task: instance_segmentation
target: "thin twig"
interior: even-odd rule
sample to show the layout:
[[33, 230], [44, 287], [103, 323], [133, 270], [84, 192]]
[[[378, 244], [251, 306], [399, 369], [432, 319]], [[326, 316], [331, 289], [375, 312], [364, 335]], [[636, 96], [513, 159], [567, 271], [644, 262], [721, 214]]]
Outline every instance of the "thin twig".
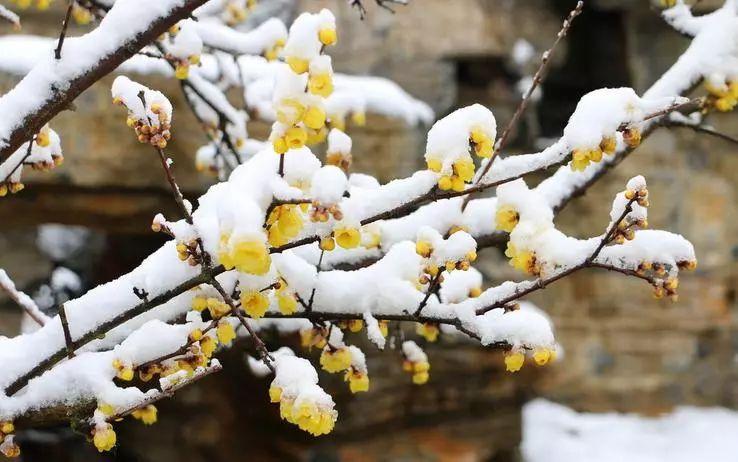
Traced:
[[109, 422], [114, 422], [131, 414], [138, 409], [172, 396], [179, 390], [211, 374], [222, 370], [222, 366], [218, 363], [214, 363], [199, 371], [196, 371], [192, 376], [182, 379], [171, 386], [166, 388], [159, 392], [152, 395], [130, 407], [105, 419]]
[[61, 303], [59, 310], [59, 315], [64, 335], [67, 353], [67, 357], [70, 359], [74, 358], [74, 348], [66, 314], [65, 305]]
[[535, 291], [545, 288], [550, 284], [559, 280], [581, 269], [592, 266], [594, 261], [608, 243], [610, 243], [618, 226], [625, 218], [632, 209], [632, 204], [638, 199], [634, 198], [629, 201], [624, 210], [618, 219], [612, 223], [610, 227], [603, 236], [594, 251], [581, 263], [567, 269], [547, 278], [539, 278], [525, 288], [514, 293], [490, 305], [477, 309], [476, 314], [481, 315], [493, 309], [503, 307], [516, 300]]
[[723, 140], [738, 145], [738, 137], [736, 137], [720, 132], [709, 126], [700, 124], [693, 124], [670, 120], [664, 125], [684, 128], [688, 128], [698, 133], [706, 134]]
[[[582, 11], [584, 5], [584, 1], [578, 1], [576, 7], [572, 10], [564, 21], [561, 29], [552, 45], [547, 51], [543, 53], [539, 67], [534, 75], [531, 85], [526, 92], [511, 119], [506, 126], [496, 144], [491, 158], [488, 159], [475, 180], [475, 184], [480, 182], [492, 166], [494, 160], [498, 152], [505, 148], [509, 137], [513, 129], [517, 124], [520, 118], [525, 111], [534, 92], [543, 80], [545, 72], [549, 65], [551, 56], [560, 42], [567, 34], [574, 20]], [[464, 210], [470, 199], [468, 196], [462, 205], [462, 210]]]
[[61, 53], [66, 34], [71, 13], [75, 0], [68, 0], [68, 6], [62, 23], [62, 27], [54, 54], [56, 60], [61, 60]]

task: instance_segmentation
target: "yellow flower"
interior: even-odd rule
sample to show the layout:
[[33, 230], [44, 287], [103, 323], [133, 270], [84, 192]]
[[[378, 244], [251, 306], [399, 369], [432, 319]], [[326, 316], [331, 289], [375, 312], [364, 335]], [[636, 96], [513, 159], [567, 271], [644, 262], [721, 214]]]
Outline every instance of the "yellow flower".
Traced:
[[15, 428], [13, 423], [10, 421], [3, 421], [1, 422], [0, 423], [0, 431], [2, 434], [7, 435], [13, 433]]
[[297, 310], [297, 301], [294, 294], [279, 293], [277, 296], [280, 312], [285, 315], [289, 315], [294, 314]]
[[495, 218], [496, 226], [497, 228], [507, 232], [512, 232], [515, 227], [518, 223], [520, 218], [518, 213], [512, 206], [508, 205], [504, 205], [497, 208]]
[[308, 136], [306, 144], [311, 145], [315, 145], [323, 142], [327, 137], [328, 131], [325, 126], [317, 130], [311, 129], [307, 130]]
[[284, 138], [287, 145], [289, 149], [297, 149], [302, 148], [305, 144], [307, 140], [307, 133], [305, 129], [301, 127], [290, 127], [286, 132]]
[[201, 296], [197, 296], [193, 298], [192, 302], [192, 306], [193, 310], [200, 312], [204, 311], [207, 307], [207, 299]]
[[226, 303], [215, 297], [207, 298], [207, 308], [210, 313], [211, 317], [216, 319], [222, 317], [230, 312], [230, 307]]
[[607, 154], [613, 154], [617, 147], [617, 142], [615, 137], [610, 136], [606, 136], [601, 139], [600, 146], [601, 151]]
[[258, 275], [262, 275], [268, 272], [271, 265], [271, 258], [267, 249], [263, 242], [256, 239], [244, 239], [238, 241], [225, 251], [221, 248], [219, 255], [220, 262], [229, 270], [235, 267], [238, 271]]
[[430, 323], [419, 323], [416, 327], [416, 333], [421, 336], [425, 338], [428, 342], [435, 342], [437, 339], [440, 332], [438, 325]]
[[428, 169], [434, 172], [439, 173], [441, 172], [442, 168], [442, 162], [438, 159], [428, 159], [427, 162]]
[[430, 256], [433, 250], [432, 245], [427, 241], [420, 240], [416, 244], [416, 253], [421, 256], [426, 258]]
[[480, 129], [478, 128], [472, 130], [470, 138], [474, 145], [475, 151], [478, 156], [482, 158], [488, 158], [492, 156], [493, 150], [493, 144], [491, 138]]
[[515, 268], [526, 273], [534, 275], [540, 272], [537, 264], [535, 255], [533, 252], [526, 250], [518, 250], [509, 240], [505, 254], [510, 260], [509, 264]]
[[364, 324], [363, 320], [359, 319], [348, 320], [347, 326], [350, 331], [355, 333], [361, 331], [364, 325]]
[[728, 97], [723, 97], [716, 100], [714, 105], [717, 110], [721, 112], [729, 112], [738, 104], [738, 100], [734, 97], [730, 96]]
[[337, 41], [337, 34], [335, 28], [324, 28], [319, 30], [318, 36], [320, 41], [323, 45], [328, 46], [335, 44]]
[[321, 96], [326, 98], [332, 94], [333, 90], [333, 84], [331, 75], [327, 73], [317, 74], [309, 76], [308, 85], [308, 89], [310, 93]]
[[286, 62], [290, 67], [295, 74], [302, 74], [308, 71], [309, 66], [309, 62], [308, 60], [293, 56], [286, 57]]
[[637, 128], [629, 128], [623, 131], [623, 138], [627, 146], [631, 148], [635, 148], [640, 144], [642, 137], [641, 131]]
[[481, 287], [474, 287], [469, 290], [469, 297], [471, 298], [475, 298], [480, 296], [482, 292], [482, 291]]
[[542, 366], [548, 363], [552, 358], [553, 354], [552, 350], [544, 348], [545, 349], [539, 349], [534, 352], [533, 358], [537, 365]]
[[462, 181], [467, 182], [471, 181], [473, 178], [475, 170], [475, 165], [471, 159], [460, 159], [453, 163], [453, 169], [456, 174]]
[[200, 349], [203, 354], [206, 358], [210, 358], [214, 352], [217, 346], [217, 340], [210, 336], [206, 336], [200, 340]]
[[157, 416], [158, 412], [157, 408], [153, 405], [150, 404], [142, 408], [133, 411], [132, 416], [136, 419], [141, 421], [146, 425], [150, 425], [154, 424], [157, 420]]
[[305, 113], [306, 108], [301, 102], [293, 98], [285, 98], [279, 102], [276, 108], [277, 120], [281, 123], [287, 125], [294, 125], [302, 119]]
[[296, 425], [301, 429], [315, 436], [330, 433], [334, 427], [336, 419], [336, 412], [331, 409], [326, 409], [311, 402], [306, 400], [302, 401], [299, 406], [295, 406], [294, 401], [282, 398], [280, 402], [280, 414], [282, 418]]
[[316, 106], [310, 106], [304, 114], [302, 119], [306, 126], [314, 130], [318, 130], [324, 127], [326, 120], [326, 116], [325, 111], [320, 108]]
[[279, 208], [279, 215], [277, 223], [278, 226], [283, 235], [290, 238], [296, 236], [301, 230], [303, 226], [303, 219], [296, 205], [284, 205]]
[[0, 451], [5, 457], [10, 458], [17, 458], [20, 454], [20, 448], [18, 444], [13, 441], [6, 439], [0, 446]]
[[269, 392], [270, 402], [275, 403], [280, 402], [282, 395], [282, 388], [274, 386], [269, 387]]
[[452, 177], [450, 176], [444, 175], [439, 179], [438, 183], [438, 187], [442, 190], [446, 191], [452, 189], [453, 185]]
[[519, 371], [522, 367], [524, 363], [525, 357], [522, 352], [512, 352], [506, 354], [504, 359], [507, 371], [511, 372], [515, 372]]
[[134, 373], [133, 368], [129, 365], [124, 363], [118, 359], [113, 360], [113, 366], [116, 370], [116, 377], [124, 381], [131, 381], [134, 377]]
[[223, 321], [219, 322], [216, 330], [217, 338], [221, 344], [228, 345], [236, 338], [236, 334], [234, 329], [230, 322], [222, 320]]
[[380, 320], [379, 322], [378, 320], [378, 327], [382, 336], [386, 338], [388, 335], [388, 321], [384, 320]]
[[263, 317], [269, 306], [269, 301], [266, 295], [258, 291], [244, 291], [241, 295], [240, 299], [241, 301], [241, 308], [250, 316], [255, 319]]
[[283, 137], [276, 137], [272, 142], [272, 147], [276, 154], [285, 154], [288, 149], [287, 140]]
[[351, 355], [348, 348], [342, 347], [335, 350], [332, 350], [328, 348], [323, 349], [320, 358], [320, 363], [323, 369], [331, 373], [335, 373], [340, 372], [349, 368], [351, 364]]
[[319, 246], [321, 250], [330, 251], [334, 250], [335, 246], [335, 240], [331, 237], [325, 237], [320, 240]]
[[412, 373], [412, 380], [414, 384], [418, 385], [422, 385], [426, 383], [429, 379], [429, 375], [430, 365], [427, 361], [422, 361], [412, 362], [407, 360], [403, 362], [403, 369], [408, 372]]
[[589, 164], [590, 163], [590, 159], [587, 151], [583, 150], [575, 150], [572, 155], [571, 168], [574, 171], [584, 171]]
[[183, 80], [188, 78], [189, 74], [189, 63], [187, 62], [180, 62], [176, 64], [175, 73], [175, 77], [180, 80]]
[[114, 447], [116, 443], [116, 436], [115, 432], [110, 424], [107, 423], [103, 425], [96, 427], [94, 431], [93, 440], [95, 446], [98, 450], [100, 452], [108, 451]]
[[360, 234], [358, 229], [350, 227], [343, 227], [337, 228], [334, 231], [335, 240], [340, 247], [347, 249], [356, 248], [360, 244], [361, 238]]
[[364, 373], [358, 371], [352, 368], [351, 368], [345, 372], [344, 380], [349, 382], [349, 388], [352, 393], [367, 392], [370, 384], [368, 375]]
[[419, 373], [414, 373], [412, 376], [412, 380], [414, 384], [418, 385], [422, 385], [426, 383], [429, 379], [429, 373], [427, 372], [417, 372]]

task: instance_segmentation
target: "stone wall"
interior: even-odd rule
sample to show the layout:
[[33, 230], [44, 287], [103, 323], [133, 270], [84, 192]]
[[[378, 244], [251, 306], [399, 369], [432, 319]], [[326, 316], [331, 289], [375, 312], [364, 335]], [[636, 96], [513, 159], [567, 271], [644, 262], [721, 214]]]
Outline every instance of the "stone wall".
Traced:
[[[247, 453], [257, 460], [505, 460], [513, 458], [520, 435], [519, 405], [535, 391], [583, 410], [624, 410], [655, 414], [680, 403], [738, 406], [736, 351], [738, 345], [735, 312], [737, 182], [732, 174], [738, 167], [735, 146], [683, 130], [658, 132], [604, 180], [564, 210], [557, 222], [568, 232], [581, 237], [602, 233], [613, 194], [634, 174], [645, 174], [651, 194], [650, 225], [684, 234], [694, 243], [701, 266], [681, 279], [679, 302], [654, 301], [647, 284], [600, 272], [582, 273], [553, 285], [531, 299], [551, 314], [566, 355], [556, 366], [512, 376], [502, 373], [500, 356], [462, 343], [429, 348], [434, 376], [426, 388], [413, 388], [387, 354], [371, 354], [372, 394], [348, 397], [340, 383], [328, 384], [337, 394], [341, 416], [336, 435], [315, 443], [282, 424], [265, 398], [265, 385], [245, 372], [240, 352], [228, 355], [226, 372], [186, 391], [162, 407], [162, 425], [153, 433], [127, 423], [123, 428], [120, 460], [214, 460], [235, 460]], [[344, 0], [299, 0], [294, 10], [329, 7], [338, 15], [340, 42], [333, 55], [337, 70], [387, 76], [430, 104], [441, 116], [457, 105], [478, 101], [492, 108], [500, 122], [507, 121], [516, 104], [515, 82], [521, 71], [510, 65], [509, 53], [517, 37], [526, 38], [539, 52], [547, 48], [572, 2], [537, 0], [416, 0], [393, 15], [373, 9], [362, 23]], [[100, 282], [128, 269], [158, 238], [146, 238], [151, 216], [160, 210], [176, 215], [154, 153], [134, 142], [124, 124], [124, 114], [110, 105], [107, 78], [77, 100], [78, 113], [64, 113], [54, 122], [63, 139], [66, 163], [53, 173], [32, 174], [26, 191], [1, 203], [0, 262], [23, 286], [47, 274], [49, 265], [34, 248], [32, 226], [49, 221], [93, 227], [109, 236], [112, 265], [99, 278]], [[678, 56], [688, 42], [666, 27], [643, 1], [600, 1], [589, 3], [571, 34], [577, 45], [568, 42], [557, 52], [541, 105], [531, 109], [514, 141], [513, 150], [532, 152], [535, 133], [556, 136], [581, 93], [605, 85], [631, 85], [642, 91]], [[384, 181], [410, 172], [420, 164], [425, 129], [409, 127], [398, 121], [371, 117], [366, 128], [354, 130], [356, 170], [375, 173]], [[182, 101], [176, 83], [146, 76], [141, 79], [169, 94], [176, 107], [175, 138], [170, 150], [177, 176], [188, 196], [195, 197], [211, 182], [194, 171], [193, 149], [204, 141]], [[495, 248], [483, 251], [482, 264], [492, 283], [516, 276]], [[0, 320], [1, 332], [10, 334], [17, 322], [15, 311], [6, 304]], [[714, 119], [718, 130], [738, 134], [735, 114]], [[253, 124], [251, 133], [265, 133], [264, 125]], [[717, 1], [702, 1], [700, 8], [712, 8]], [[239, 426], [245, 420], [256, 423], [247, 430]], [[76, 457], [90, 460], [84, 451]]]

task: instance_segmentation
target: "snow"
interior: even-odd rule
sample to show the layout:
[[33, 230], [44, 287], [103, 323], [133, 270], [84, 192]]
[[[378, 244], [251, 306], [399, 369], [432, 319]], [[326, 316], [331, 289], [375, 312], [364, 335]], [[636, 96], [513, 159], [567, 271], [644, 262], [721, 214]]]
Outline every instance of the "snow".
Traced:
[[117, 49], [132, 37], [145, 31], [152, 22], [167, 15], [171, 10], [184, 4], [184, 0], [163, 0], [153, 3], [147, 0], [118, 0], [100, 23], [97, 28], [80, 37], [70, 37], [66, 39], [62, 56], [59, 60], [55, 60], [50, 48], [45, 57], [33, 67], [20, 83], [0, 98], [0, 113], [9, 115], [0, 119], [0, 147], [5, 146], [12, 131], [49, 99], [53, 97], [54, 89], [65, 91], [71, 81], [87, 72], [106, 56]]
[[523, 431], [522, 452], [525, 462], [690, 462], [701, 460], [716, 462], [734, 461], [738, 450], [738, 439], [728, 436], [738, 434], [738, 412], [723, 408], [702, 408], [687, 406], [679, 406], [670, 413], [659, 417], [645, 417], [634, 414], [602, 413], [579, 413], [561, 405], [541, 399], [536, 399], [523, 407]]

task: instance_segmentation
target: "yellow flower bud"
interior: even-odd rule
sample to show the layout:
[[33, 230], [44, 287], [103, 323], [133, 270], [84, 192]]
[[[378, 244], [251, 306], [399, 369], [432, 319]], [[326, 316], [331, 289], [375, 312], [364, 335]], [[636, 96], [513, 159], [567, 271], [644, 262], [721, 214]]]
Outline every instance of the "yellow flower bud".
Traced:
[[334, 45], [337, 41], [337, 34], [335, 28], [324, 28], [319, 30], [319, 39], [322, 44], [326, 46]]
[[522, 367], [524, 363], [525, 357], [522, 352], [506, 353], [504, 360], [507, 372], [515, 372], [519, 371]]
[[295, 74], [302, 74], [308, 71], [309, 65], [309, 61], [298, 57], [292, 56], [286, 57], [286, 62], [290, 67]]
[[337, 244], [343, 248], [348, 249], [355, 248], [359, 246], [361, 239], [361, 237], [358, 229], [349, 227], [342, 227], [334, 229], [334, 236]]

